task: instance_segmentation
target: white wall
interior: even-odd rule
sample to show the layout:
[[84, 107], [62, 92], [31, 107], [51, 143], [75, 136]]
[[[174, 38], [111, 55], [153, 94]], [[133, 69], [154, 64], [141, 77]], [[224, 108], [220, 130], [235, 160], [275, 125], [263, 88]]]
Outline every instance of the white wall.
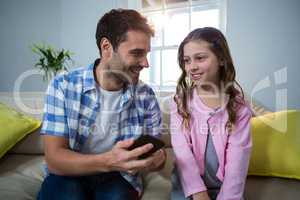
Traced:
[[[29, 69], [31, 69], [34, 64], [34, 58], [30, 48], [33, 43], [40, 42], [46, 42], [55, 46], [60, 47], [61, 11], [60, 0], [28, 0], [24, 1], [16, 0], [0, 0], [0, 78], [0, 91], [12, 91], [13, 86], [16, 79], [21, 73]], [[21, 89], [28, 90], [44, 90], [47, 84], [43, 84], [41, 77], [37, 76], [32, 76], [30, 79], [25, 81]]]
[[[299, 75], [300, 71], [299, 63], [300, 59], [300, 1], [296, 0], [228, 0], [227, 15], [228, 13], [227, 24], [227, 36], [238, 72], [238, 77], [240, 82], [248, 94], [254, 92], [255, 87], [267, 85], [259, 81], [269, 77], [270, 82], [270, 86], [254, 93], [254, 97], [264, 105], [273, 110], [281, 110], [284, 106], [284, 94], [287, 90], [287, 102], [288, 108], [295, 108], [300, 109], [300, 93], [298, 88], [300, 83]], [[275, 80], [274, 73], [277, 73], [280, 77]], [[287, 74], [283, 73], [286, 68]]]

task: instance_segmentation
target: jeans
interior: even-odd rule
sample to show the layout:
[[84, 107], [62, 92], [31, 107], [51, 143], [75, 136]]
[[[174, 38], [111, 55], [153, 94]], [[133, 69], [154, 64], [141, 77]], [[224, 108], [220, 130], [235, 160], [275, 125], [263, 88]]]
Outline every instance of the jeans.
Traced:
[[[178, 170], [176, 166], [175, 166], [172, 172], [171, 177], [172, 186], [171, 195], [171, 200], [192, 200], [192, 197], [185, 198], [185, 197], [179, 177], [178, 172]], [[216, 195], [212, 196], [209, 190], [208, 193], [210, 197], [211, 200], [213, 200], [217, 198]], [[244, 194], [241, 200], [247, 200], [245, 193]]]
[[125, 180], [118, 172], [111, 172], [109, 173], [102, 173], [97, 175], [83, 176], [62, 176], [51, 174], [48, 175], [43, 182], [37, 198], [39, 200], [87, 200], [85, 199], [92, 200], [139, 200], [138, 192], [132, 187], [130, 183]]

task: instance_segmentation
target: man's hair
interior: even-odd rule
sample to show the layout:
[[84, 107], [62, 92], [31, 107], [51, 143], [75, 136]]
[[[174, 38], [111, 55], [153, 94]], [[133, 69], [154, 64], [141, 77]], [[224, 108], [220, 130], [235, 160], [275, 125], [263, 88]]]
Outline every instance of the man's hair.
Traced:
[[113, 9], [105, 14], [99, 21], [97, 25], [96, 36], [96, 40], [99, 51], [101, 56], [101, 47], [100, 43], [103, 37], [108, 39], [111, 43], [114, 51], [116, 51], [120, 43], [127, 39], [127, 32], [131, 30], [140, 31], [145, 33], [150, 36], [154, 36], [154, 31], [148, 23], [146, 18], [141, 15], [141, 14], [134, 10], [126, 9]]

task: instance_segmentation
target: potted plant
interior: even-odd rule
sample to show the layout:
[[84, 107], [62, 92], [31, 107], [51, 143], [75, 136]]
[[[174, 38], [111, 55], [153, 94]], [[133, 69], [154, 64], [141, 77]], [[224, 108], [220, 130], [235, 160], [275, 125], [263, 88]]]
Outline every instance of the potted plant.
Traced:
[[43, 76], [43, 80], [49, 81], [50, 80], [60, 72], [63, 71], [68, 71], [69, 66], [74, 62], [71, 58], [72, 53], [70, 51], [62, 49], [63, 50], [57, 50], [52, 47], [48, 45], [44, 45], [34, 44], [32, 48], [32, 50], [35, 54], [39, 55], [39, 57], [38, 61], [34, 66], [42, 71], [43, 71], [44, 75]]

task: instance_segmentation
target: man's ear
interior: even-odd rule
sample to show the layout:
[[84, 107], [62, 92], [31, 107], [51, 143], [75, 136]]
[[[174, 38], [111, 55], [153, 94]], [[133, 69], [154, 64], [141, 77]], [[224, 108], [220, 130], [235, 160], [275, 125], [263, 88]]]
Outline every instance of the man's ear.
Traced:
[[104, 58], [108, 58], [112, 55], [113, 51], [113, 48], [111, 42], [105, 37], [103, 37], [100, 42], [101, 53], [101, 57]]

